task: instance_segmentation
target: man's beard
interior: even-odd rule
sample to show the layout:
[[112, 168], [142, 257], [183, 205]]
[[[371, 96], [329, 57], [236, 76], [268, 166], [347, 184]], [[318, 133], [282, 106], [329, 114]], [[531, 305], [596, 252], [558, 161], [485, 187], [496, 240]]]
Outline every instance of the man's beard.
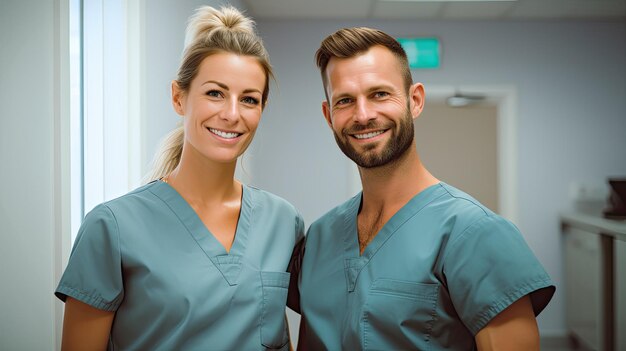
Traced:
[[337, 133], [333, 133], [336, 141], [342, 152], [359, 166], [365, 168], [373, 168], [382, 166], [396, 161], [403, 155], [412, 144], [414, 133], [413, 120], [408, 105], [404, 116], [400, 121], [399, 126], [391, 122], [389, 126], [385, 126], [384, 130], [388, 128], [392, 135], [384, 149], [379, 152], [373, 151], [379, 143], [372, 143], [364, 147], [365, 151], [359, 152], [349, 143], [350, 138], [354, 138], [348, 134], [353, 134], [370, 129], [380, 129], [381, 125], [374, 123], [368, 123], [368, 125], [356, 125], [347, 130], [342, 131], [341, 138]]

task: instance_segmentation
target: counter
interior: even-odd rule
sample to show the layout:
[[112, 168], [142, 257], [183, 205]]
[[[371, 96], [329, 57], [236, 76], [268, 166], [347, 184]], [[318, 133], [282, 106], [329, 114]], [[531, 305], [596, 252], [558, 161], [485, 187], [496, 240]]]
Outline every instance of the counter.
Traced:
[[573, 212], [568, 213], [561, 214], [561, 224], [567, 226], [574, 226], [592, 233], [600, 233], [611, 236], [616, 239], [623, 241], [626, 241], [626, 221], [622, 220], [614, 220], [608, 219], [595, 215]]
[[626, 221], [612, 220], [590, 214], [573, 212], [562, 214], [560, 218], [563, 235], [566, 307], [566, 324], [572, 339], [586, 348], [605, 351], [626, 350], [626, 336], [624, 332], [618, 332], [626, 329]]

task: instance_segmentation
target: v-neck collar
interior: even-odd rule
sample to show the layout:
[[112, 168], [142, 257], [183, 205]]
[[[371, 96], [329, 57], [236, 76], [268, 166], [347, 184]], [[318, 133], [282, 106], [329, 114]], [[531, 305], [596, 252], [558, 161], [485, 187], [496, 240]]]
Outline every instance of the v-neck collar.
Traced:
[[349, 292], [354, 291], [357, 279], [360, 272], [376, 254], [385, 243], [402, 225], [419, 212], [429, 203], [443, 193], [445, 190], [442, 182], [430, 186], [418, 193], [389, 219], [369, 243], [361, 255], [359, 248], [357, 219], [358, 213], [362, 200], [362, 192], [353, 197], [346, 206], [346, 210], [344, 214], [344, 268]]
[[241, 206], [233, 243], [228, 253], [225, 248], [209, 230], [186, 200], [172, 187], [168, 184], [162, 181], [158, 180], [150, 189], [155, 195], [165, 202], [172, 211], [179, 219], [188, 232], [207, 256], [220, 271], [230, 285], [236, 285], [238, 276], [241, 268], [241, 260], [245, 255], [247, 247], [250, 230], [249, 231], [254, 205], [254, 199], [249, 187], [242, 183], [242, 195]]

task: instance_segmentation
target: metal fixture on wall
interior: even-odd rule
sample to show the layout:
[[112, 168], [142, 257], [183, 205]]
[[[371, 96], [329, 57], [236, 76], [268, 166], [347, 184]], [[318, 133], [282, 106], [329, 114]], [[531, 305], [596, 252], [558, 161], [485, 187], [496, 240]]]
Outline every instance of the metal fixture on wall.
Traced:
[[464, 94], [457, 92], [452, 96], [448, 97], [446, 100], [446, 104], [450, 107], [463, 107], [476, 104], [484, 101], [486, 97], [483, 95], [478, 95]]

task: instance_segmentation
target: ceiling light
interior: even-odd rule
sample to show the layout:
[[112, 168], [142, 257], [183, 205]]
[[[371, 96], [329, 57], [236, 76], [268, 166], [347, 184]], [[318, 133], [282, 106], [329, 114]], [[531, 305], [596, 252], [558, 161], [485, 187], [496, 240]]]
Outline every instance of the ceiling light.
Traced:
[[416, 2], [414, 3], [421, 2], [438, 2], [442, 3], [447, 2], [513, 2], [518, 0], [380, 0], [378, 1], [385, 2]]

